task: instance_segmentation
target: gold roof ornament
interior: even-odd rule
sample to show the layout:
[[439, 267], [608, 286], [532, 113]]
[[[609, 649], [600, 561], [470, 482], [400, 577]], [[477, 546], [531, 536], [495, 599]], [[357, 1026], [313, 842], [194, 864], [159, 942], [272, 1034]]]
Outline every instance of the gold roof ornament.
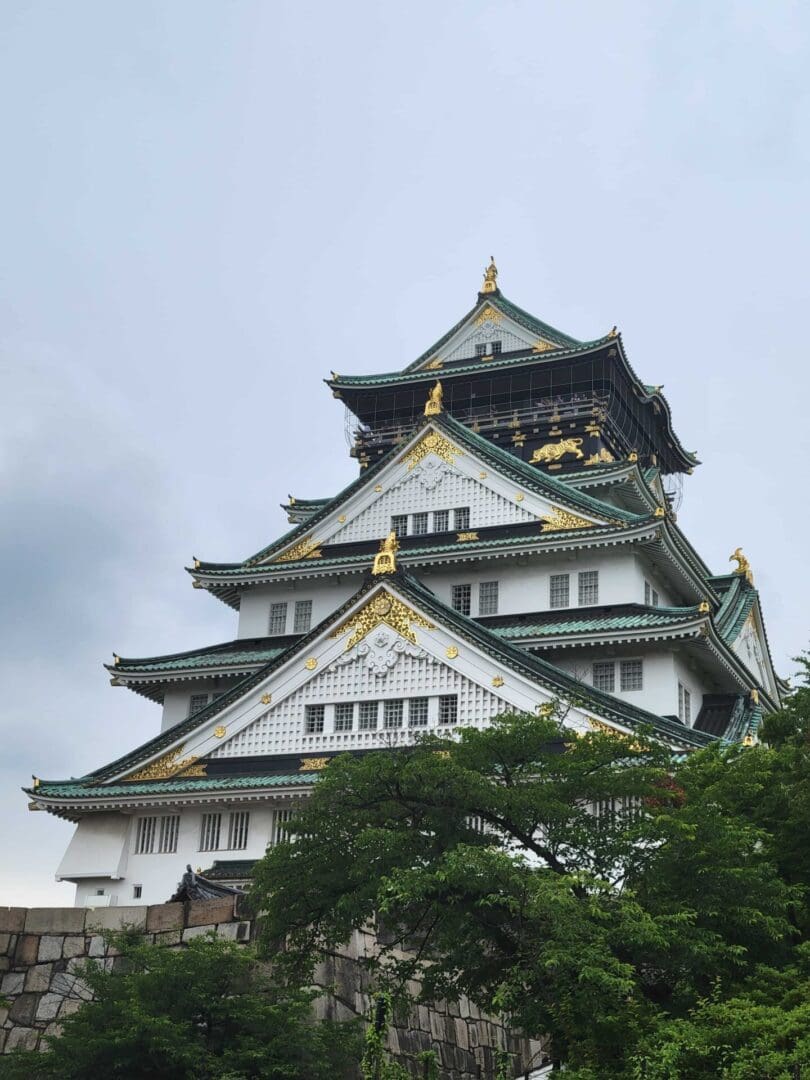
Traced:
[[392, 573], [396, 571], [396, 556], [399, 549], [399, 544], [396, 533], [392, 530], [385, 539], [380, 541], [380, 545], [379, 552], [375, 555], [372, 570], [372, 575], [378, 575]]
[[441, 383], [438, 379], [430, 392], [424, 410], [424, 416], [439, 415], [442, 411], [442, 405], [443, 391]]
[[655, 509], [653, 515], [656, 518], [661, 518], [665, 517], [666, 513], [665, 508], [659, 505]]
[[617, 325], [614, 325], [608, 334], [608, 338], [613, 338], [617, 337], [618, 332]]
[[739, 546], [729, 558], [729, 561], [736, 561], [738, 565], [734, 572], [744, 577], [749, 584], [753, 584], [753, 576], [750, 563]]
[[490, 265], [485, 269], [483, 285], [481, 291], [484, 294], [494, 293], [498, 290], [497, 279], [498, 271], [494, 261], [494, 256], [490, 256]]
[[709, 613], [710, 609], [709, 601], [703, 600], [698, 606], [698, 610], [700, 614], [705, 614]]
[[750, 692], [750, 700], [753, 705], [758, 705], [760, 701], [758, 688], [752, 688]]
[[113, 652], [114, 662], [114, 666], [118, 666], [120, 663], [120, 656], [114, 653]]

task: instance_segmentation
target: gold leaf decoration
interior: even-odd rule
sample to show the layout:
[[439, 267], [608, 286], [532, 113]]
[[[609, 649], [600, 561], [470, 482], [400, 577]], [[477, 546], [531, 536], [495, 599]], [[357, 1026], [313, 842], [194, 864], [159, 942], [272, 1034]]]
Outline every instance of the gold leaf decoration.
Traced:
[[532, 348], [533, 353], [540, 353], [554, 350], [558, 347], [539, 338]]
[[138, 771], [124, 778], [126, 782], [167, 779], [182, 772], [186, 775], [206, 775], [203, 765], [196, 766], [197, 771], [186, 771], [193, 768], [198, 759], [194, 755], [182, 758], [184, 743], [168, 752]]
[[602, 448], [597, 452], [596, 452], [583, 462], [585, 466], [601, 463], [612, 463], [615, 459], [609, 450]]
[[218, 725], [214, 730], [213, 734], [217, 738], [223, 738], [226, 733], [226, 727], [223, 725]]
[[594, 527], [595, 523], [582, 518], [570, 512], [554, 507], [551, 513], [541, 518], [542, 524], [540, 532], [569, 530], [573, 529]]
[[318, 662], [316, 658], [310, 656], [305, 662], [305, 668], [308, 670], [314, 670], [317, 666]]
[[497, 675], [492, 678], [492, 686], [497, 688], [504, 685], [504, 680], [502, 676]]
[[461, 532], [457, 534], [457, 542], [465, 542], [476, 541], [480, 538], [476, 531], [469, 531], [467, 532]]
[[435, 629], [435, 625], [392, 595], [386, 591], [381, 591], [366, 603], [362, 608], [334, 630], [330, 636], [336, 639], [349, 630], [353, 632], [345, 644], [347, 650], [360, 642], [380, 624], [384, 624], [390, 627], [401, 636], [413, 644], [417, 643], [416, 635], [410, 624], [426, 629]]
[[432, 453], [439, 457], [447, 463], [453, 465], [457, 456], [461, 456], [463, 452], [442, 435], [436, 432], [430, 431], [399, 460], [407, 462], [409, 472], [429, 454]]
[[485, 322], [490, 321], [498, 324], [501, 320], [503, 318], [502, 313], [490, 305], [487, 305], [474, 321], [477, 326], [482, 326]]
[[308, 758], [302, 758], [299, 768], [299, 772], [312, 771], [319, 771], [325, 769], [329, 763], [329, 757], [310, 757]]
[[581, 437], [564, 438], [556, 443], [548, 443], [534, 450], [529, 463], [546, 463], [558, 461], [567, 454], [573, 454], [578, 460], [584, 457], [581, 447], [583, 441]]
[[446, 650], [446, 654], [447, 658], [452, 660], [457, 658], [459, 653], [458, 648], [454, 645], [450, 645]]
[[310, 534], [303, 538], [291, 548], [277, 557], [274, 561], [279, 562], [293, 561], [314, 558], [321, 558], [323, 553], [319, 550], [320, 546], [320, 541], [315, 538]]

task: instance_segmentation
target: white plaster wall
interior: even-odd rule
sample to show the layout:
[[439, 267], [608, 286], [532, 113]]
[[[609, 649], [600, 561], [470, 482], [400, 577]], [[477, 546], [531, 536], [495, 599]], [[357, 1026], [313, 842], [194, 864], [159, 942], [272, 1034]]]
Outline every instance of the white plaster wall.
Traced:
[[674, 715], [678, 715], [678, 697], [677, 684], [679, 680], [691, 693], [691, 722], [693, 726], [702, 705], [703, 693], [712, 692], [712, 688], [708, 686], [706, 680], [692, 659], [676, 653], [673, 658], [673, 664], [675, 683], [672, 699], [673, 704], [670, 710]]
[[[286, 633], [293, 633], [294, 610], [296, 600], [312, 600], [312, 627], [316, 625], [339, 607], [359, 589], [363, 580], [363, 574], [344, 574], [339, 577], [297, 582], [288, 582], [246, 589], [242, 594], [239, 615], [238, 638], [262, 637], [267, 635], [271, 602], [286, 602], [288, 606]], [[369, 567], [372, 560], [369, 556]]]
[[189, 717], [190, 701], [192, 695], [204, 693], [213, 694], [221, 694], [237, 681], [237, 677], [221, 676], [219, 680], [209, 679], [189, 680], [172, 686], [165, 691], [162, 716], [161, 731], [164, 731]]
[[659, 606], [679, 606], [680, 601], [674, 598], [669, 586], [664, 584], [658, 570], [651, 565], [642, 553], [636, 553], [635, 557], [636, 565], [636, 579], [637, 585], [636, 590], [637, 596], [630, 602], [645, 603], [645, 592], [644, 584], [647, 580], [659, 594]]

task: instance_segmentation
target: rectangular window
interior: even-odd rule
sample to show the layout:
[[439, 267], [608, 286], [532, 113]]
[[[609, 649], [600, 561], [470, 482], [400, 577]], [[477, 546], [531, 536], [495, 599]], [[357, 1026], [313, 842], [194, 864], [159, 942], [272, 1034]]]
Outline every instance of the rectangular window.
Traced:
[[570, 579], [570, 574], [550, 574], [549, 601], [550, 608], [565, 608], [569, 606]]
[[199, 693], [190, 695], [189, 715], [192, 715], [207, 706], [209, 698], [208, 693]]
[[324, 731], [325, 705], [307, 705], [305, 708], [305, 734], [318, 734]]
[[391, 530], [395, 533], [397, 537], [403, 537], [407, 535], [408, 529], [408, 518], [407, 514], [402, 514], [400, 515], [393, 515], [391, 519]]
[[598, 604], [598, 571], [586, 571], [578, 573], [578, 602], [579, 606], [588, 606]]
[[439, 510], [433, 512], [433, 532], [444, 532], [449, 530], [449, 510]]
[[283, 635], [286, 631], [287, 603], [285, 602], [271, 603], [270, 610], [268, 628], [269, 635]]
[[499, 584], [496, 580], [491, 582], [481, 582], [479, 586], [479, 615], [493, 615], [498, 613], [498, 596]]
[[593, 664], [592, 673], [592, 678], [593, 686], [597, 689], [612, 693], [615, 691], [615, 664], [612, 662], [598, 662]]
[[312, 600], [299, 600], [295, 602], [294, 615], [294, 633], [306, 633], [311, 629], [312, 609]]
[[644, 588], [644, 600], [645, 606], [651, 606], [651, 594], [652, 590], [649, 582], [645, 581]]
[[491, 343], [490, 351], [492, 355], [495, 356], [502, 354], [502, 341], [495, 341]]
[[439, 698], [438, 720], [440, 724], [446, 725], [453, 724], [457, 722], [458, 707], [457, 696], [453, 695], [446, 695]]
[[399, 699], [384, 701], [383, 716], [383, 727], [386, 729], [392, 729], [401, 728], [403, 723], [403, 701]]
[[621, 691], [633, 691], [643, 689], [643, 664], [641, 660], [624, 660], [620, 662], [620, 687]]
[[142, 885], [138, 884], [133, 885], [133, 898], [138, 899], [142, 898]]
[[249, 812], [245, 811], [235, 811], [230, 813], [229, 818], [228, 841], [228, 848], [232, 850], [244, 850], [247, 846], [249, 822]]
[[202, 815], [201, 826], [199, 851], [214, 851], [219, 849], [220, 843], [221, 813], [206, 813]]
[[487, 343], [482, 343], [480, 344], [476, 344], [475, 348], [477, 357], [482, 357], [487, 355]]
[[354, 703], [348, 702], [343, 702], [335, 704], [334, 729], [335, 732], [341, 732], [352, 731], [353, 727], [354, 713]]
[[412, 523], [412, 533], [415, 535], [425, 535], [428, 531], [428, 512], [421, 512], [413, 514]]
[[179, 815], [161, 816], [160, 821], [158, 848], [159, 853], [175, 853], [177, 850], [177, 845], [179, 830]]
[[157, 817], [143, 817], [138, 819], [136, 836], [135, 853], [140, 854], [150, 853], [153, 851], [155, 835], [158, 821]]
[[291, 834], [284, 826], [288, 824], [293, 819], [295, 811], [292, 809], [276, 809], [273, 814], [273, 823], [271, 837], [271, 844], [277, 844], [282, 843], [291, 839]]
[[652, 607], [659, 607], [659, 594], [654, 588], [652, 591]]
[[679, 682], [678, 685], [678, 711], [679, 719], [686, 725], [690, 725], [691, 721], [691, 696], [690, 691]]
[[409, 727], [425, 727], [428, 723], [428, 710], [429, 698], [414, 698], [409, 700], [408, 717]]
[[453, 512], [454, 516], [454, 529], [462, 531], [470, 529], [470, 507], [462, 507], [460, 508], [455, 508]]
[[376, 730], [378, 722], [379, 701], [361, 701], [359, 704], [359, 711], [358, 728], [362, 731]]
[[471, 612], [471, 584], [463, 584], [461, 585], [453, 585], [451, 591], [451, 606], [457, 611], [465, 615], [469, 616]]

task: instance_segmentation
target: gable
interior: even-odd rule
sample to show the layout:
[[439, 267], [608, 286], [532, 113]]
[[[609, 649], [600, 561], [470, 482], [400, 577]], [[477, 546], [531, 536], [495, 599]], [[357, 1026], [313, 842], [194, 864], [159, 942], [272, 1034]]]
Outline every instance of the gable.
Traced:
[[778, 700], [778, 694], [769, 658], [769, 653], [761, 621], [757, 616], [757, 608], [755, 604], [748, 615], [739, 634], [731, 646], [732, 650], [754, 677], [760, 686], [764, 687], [771, 696]]
[[504, 353], [538, 347], [538, 351], [545, 351], [542, 346], [549, 349], [559, 347], [549, 341], [545, 341], [501, 312], [492, 304], [487, 302], [480, 305], [454, 334], [442, 344], [437, 353], [427, 358], [422, 367], [426, 369], [438, 368], [446, 363], [466, 359], [475, 359], [483, 347], [485, 356], [491, 357], [497, 350], [495, 343], [500, 342], [500, 352]]

